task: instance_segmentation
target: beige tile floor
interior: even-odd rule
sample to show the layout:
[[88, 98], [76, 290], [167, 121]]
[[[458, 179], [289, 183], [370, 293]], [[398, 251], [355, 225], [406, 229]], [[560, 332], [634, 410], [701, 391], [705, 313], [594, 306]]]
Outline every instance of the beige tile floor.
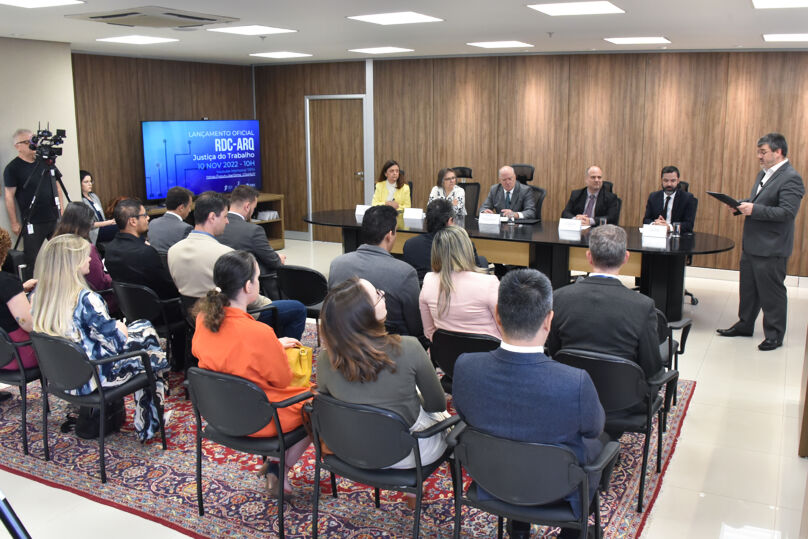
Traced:
[[[763, 337], [759, 324], [754, 338], [722, 338], [715, 335], [714, 328], [732, 325], [737, 307], [737, 282], [708, 278], [714, 276], [733, 279], [734, 272], [690, 271], [686, 287], [699, 298], [699, 306], [686, 305], [684, 313], [695, 321], [685, 354], [680, 364], [681, 376], [698, 382], [675, 454], [643, 535], [647, 538], [794, 539], [808, 537], [808, 529], [799, 527], [806, 509], [805, 500], [808, 460], [796, 457], [800, 387], [808, 312], [808, 287], [789, 287], [789, 328], [784, 348], [771, 352], [757, 352], [756, 345]], [[157, 538], [182, 537], [179, 533], [149, 521], [0, 470], [0, 486], [34, 537], [101, 537], [114, 532], [117, 537]], [[342, 252], [338, 244], [286, 240], [287, 263], [313, 267], [326, 274], [332, 258]]]

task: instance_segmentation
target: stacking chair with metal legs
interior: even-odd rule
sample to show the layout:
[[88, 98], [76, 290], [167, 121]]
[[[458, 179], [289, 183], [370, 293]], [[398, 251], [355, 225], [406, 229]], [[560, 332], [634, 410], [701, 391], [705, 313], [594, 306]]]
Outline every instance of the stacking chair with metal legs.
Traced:
[[0, 327], [0, 367], [4, 367], [16, 359], [17, 369], [0, 369], [0, 382], [5, 384], [14, 385], [19, 388], [21, 401], [21, 435], [24, 454], [28, 455], [27, 428], [27, 384], [38, 379], [42, 385], [41, 375], [39, 367], [23, 368], [19, 353], [20, 348], [31, 344], [32, 341], [14, 342], [4, 330]]

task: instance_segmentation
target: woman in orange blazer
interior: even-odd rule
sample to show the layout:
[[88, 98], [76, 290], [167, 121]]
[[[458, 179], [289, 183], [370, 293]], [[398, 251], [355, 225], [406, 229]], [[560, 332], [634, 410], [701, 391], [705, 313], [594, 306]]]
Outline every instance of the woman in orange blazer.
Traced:
[[[210, 291], [197, 304], [196, 328], [192, 343], [193, 354], [199, 361], [199, 367], [248, 379], [263, 389], [271, 402], [278, 402], [307, 391], [310, 387], [291, 387], [292, 374], [284, 349], [302, 345], [297, 339], [285, 337], [278, 338], [271, 327], [256, 320], [246, 312], [247, 305], [256, 300], [259, 294], [258, 265], [253, 255], [244, 251], [232, 251], [221, 256], [215, 264], [213, 278], [216, 288]], [[301, 411], [304, 401], [277, 411], [284, 433], [294, 430], [303, 424]], [[311, 442], [308, 436], [286, 450], [283, 489], [291, 494], [291, 487], [288, 480], [288, 470], [294, 465]], [[265, 468], [268, 490], [274, 495], [280, 487], [278, 461], [269, 459]], [[270, 437], [278, 435], [274, 421], [250, 436], [259, 437]]]

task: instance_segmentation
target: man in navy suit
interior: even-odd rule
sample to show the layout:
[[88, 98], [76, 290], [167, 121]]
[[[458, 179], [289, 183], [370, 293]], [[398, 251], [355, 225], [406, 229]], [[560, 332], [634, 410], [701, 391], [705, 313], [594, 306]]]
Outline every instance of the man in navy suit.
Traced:
[[666, 226], [670, 229], [673, 223], [681, 223], [681, 233], [691, 233], [693, 230], [698, 201], [691, 193], [678, 189], [680, 174], [678, 168], [674, 166], [666, 166], [661, 170], [662, 190], [654, 192], [649, 195], [643, 220], [643, 224], [652, 224]]
[[513, 216], [514, 218], [535, 219], [535, 199], [530, 187], [524, 185], [517, 181], [513, 168], [509, 166], [504, 166], [499, 169], [498, 174], [499, 183], [491, 187], [489, 194], [480, 209], [480, 213], [499, 213], [505, 217]]
[[738, 322], [729, 328], [716, 330], [720, 335], [728, 337], [743, 336], [752, 336], [756, 318], [762, 308], [763, 314], [764, 341], [757, 346], [762, 351], [774, 350], [782, 345], [786, 328], [787, 310], [787, 293], [784, 283], [788, 261], [793, 249], [795, 218], [805, 191], [802, 179], [786, 157], [788, 149], [785, 138], [780, 133], [770, 133], [757, 140], [757, 156], [762, 170], [758, 174], [749, 198], [738, 206], [737, 211], [745, 216], [740, 270]]
[[606, 218], [608, 224], [618, 224], [620, 212], [620, 200], [616, 195], [603, 189], [603, 173], [600, 167], [594, 165], [587, 168], [585, 179], [586, 187], [578, 190], [573, 190], [566, 206], [562, 212], [562, 218], [581, 220], [583, 225], [597, 225], [600, 218]]
[[[602, 450], [605, 415], [593, 383], [586, 372], [554, 361], [544, 353], [544, 344], [551, 326], [553, 294], [548, 278], [534, 269], [519, 269], [507, 273], [501, 281], [495, 317], [503, 337], [500, 347], [491, 352], [464, 354], [458, 358], [454, 369], [453, 400], [457, 412], [467, 424], [486, 433], [518, 441], [551, 444], [571, 449], [581, 464], [592, 463]], [[511, 522], [511, 537], [528, 537], [530, 528], [527, 523]], [[565, 497], [577, 513], [581, 510], [577, 492]], [[589, 476], [590, 491], [594, 496], [601, 474], [593, 474]], [[578, 537], [578, 531], [564, 529], [559, 537]]]

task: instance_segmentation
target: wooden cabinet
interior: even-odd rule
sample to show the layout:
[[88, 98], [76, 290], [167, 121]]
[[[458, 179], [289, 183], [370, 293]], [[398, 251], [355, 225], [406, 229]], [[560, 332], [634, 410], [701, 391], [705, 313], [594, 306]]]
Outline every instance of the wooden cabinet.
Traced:
[[[251, 221], [264, 229], [269, 242], [273, 249], [278, 250], [283, 249], [285, 245], [284, 236], [284, 194], [259, 193], [258, 200], [256, 209]], [[164, 206], [147, 206], [146, 209], [148, 214], [152, 219], [163, 215], [166, 210]], [[257, 219], [257, 215], [265, 211], [273, 211], [277, 212], [277, 218], [262, 220]], [[193, 225], [193, 212], [188, 217], [186, 221]]]

